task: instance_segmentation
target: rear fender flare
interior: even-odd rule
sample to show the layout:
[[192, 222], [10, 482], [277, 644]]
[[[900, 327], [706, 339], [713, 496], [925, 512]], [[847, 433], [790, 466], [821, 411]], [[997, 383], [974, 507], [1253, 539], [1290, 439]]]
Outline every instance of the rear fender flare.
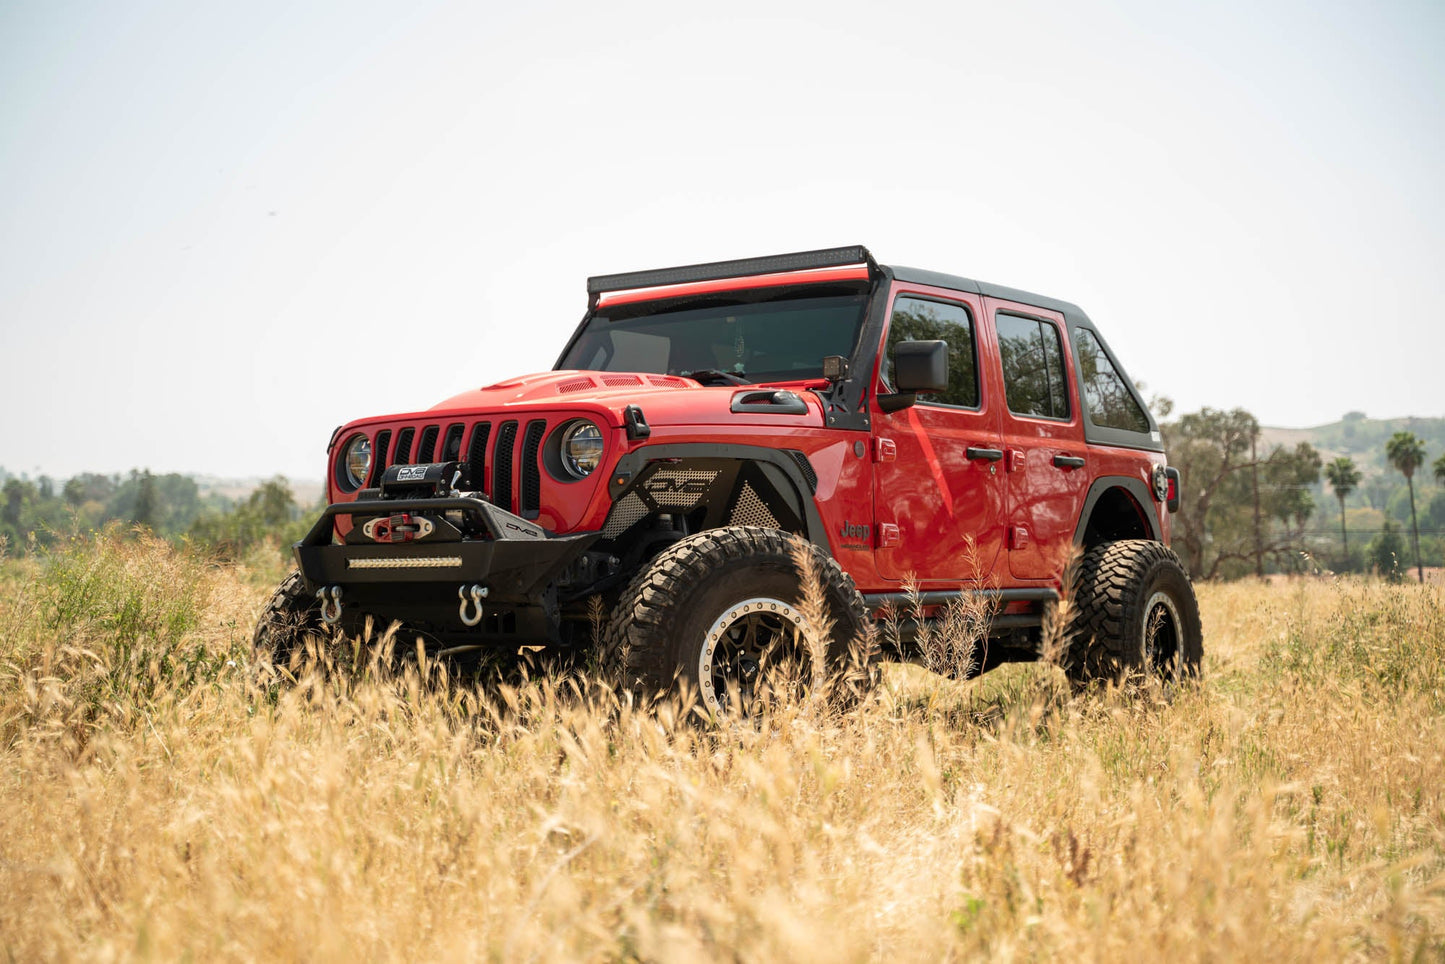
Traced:
[[1077, 545], [1083, 546], [1088, 527], [1099, 501], [1112, 490], [1119, 489], [1134, 503], [1147, 529], [1149, 540], [1163, 542], [1163, 535], [1157, 514], [1150, 509], [1156, 504], [1145, 483], [1139, 479], [1126, 476], [1104, 476], [1095, 480], [1088, 491], [1077, 523], [1073, 541]]

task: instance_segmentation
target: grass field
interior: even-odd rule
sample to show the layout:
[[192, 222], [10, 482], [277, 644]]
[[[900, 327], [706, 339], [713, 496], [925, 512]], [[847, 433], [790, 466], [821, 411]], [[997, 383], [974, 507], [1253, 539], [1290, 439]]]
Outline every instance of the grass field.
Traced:
[[1200, 586], [1206, 644], [1205, 681], [1188, 691], [1071, 694], [1058, 670], [1045, 664], [1007, 667], [966, 685], [892, 665], [876, 699], [842, 716], [808, 705], [779, 710], [757, 726], [707, 730], [629, 708], [600, 687], [544, 680], [514, 687], [446, 686], [359, 668], [280, 687], [250, 665], [249, 625], [280, 571], [264, 556], [249, 568], [217, 568], [157, 541], [109, 536], [72, 543], [45, 560], [0, 559], [0, 955], [10, 959], [702, 959], [825, 960], [1053, 957], [1066, 960], [1445, 959], [1445, 593], [1439, 588], [1322, 581]]

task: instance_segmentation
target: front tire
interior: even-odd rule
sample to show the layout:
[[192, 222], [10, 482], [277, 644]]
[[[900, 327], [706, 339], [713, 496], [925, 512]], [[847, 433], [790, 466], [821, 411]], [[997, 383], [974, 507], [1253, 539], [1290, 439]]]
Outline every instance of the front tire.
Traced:
[[806, 553], [823, 595], [823, 605], [834, 626], [828, 639], [821, 641], [827, 664], [820, 675], [835, 694], [861, 693], [873, 683], [872, 655], [854, 650], [868, 623], [864, 604], [851, 579], [819, 547], [777, 530], [737, 526], [703, 531], [680, 540], [661, 553], [635, 577], [614, 610], [607, 631], [607, 648], [622, 653], [627, 684], [648, 693], [670, 693], [687, 698], [694, 696], [711, 717], [742, 716], [755, 712], [782, 687], [796, 694], [814, 678], [808, 635], [814, 629], [809, 626], [795, 553]]
[[1136, 673], [1168, 682], [1197, 678], [1202, 658], [1202, 634], [1198, 606], [1192, 584], [1178, 556], [1162, 543], [1145, 540], [1123, 540], [1096, 546], [1083, 555], [1074, 580], [1072, 596], [1073, 611], [1068, 630], [1069, 645], [1068, 674], [1076, 684], [1100, 679], [1119, 680]]
[[253, 648], [257, 655], [267, 657], [277, 666], [287, 666], [296, 654], [304, 651], [307, 636], [320, 638], [325, 634], [318, 601], [314, 595], [308, 593], [300, 572], [295, 570], [278, 586], [259, 618], [253, 636]]

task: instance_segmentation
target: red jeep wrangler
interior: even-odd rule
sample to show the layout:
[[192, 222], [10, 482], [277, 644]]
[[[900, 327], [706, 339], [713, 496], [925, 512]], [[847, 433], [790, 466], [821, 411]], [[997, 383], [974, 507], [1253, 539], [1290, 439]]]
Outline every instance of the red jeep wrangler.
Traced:
[[328, 507], [294, 551], [299, 569], [277, 591], [256, 629], [258, 648], [290, 648], [301, 630], [382, 628], [398, 620], [439, 656], [526, 645], [579, 650], [594, 645], [595, 596], [607, 606], [606, 651], [624, 654], [630, 680], [646, 688], [688, 687], [718, 713], [799, 639], [797, 546], [813, 554], [835, 627], [832, 659], [913, 582], [912, 604], [925, 619], [956, 598], [986, 599], [993, 616], [980, 672], [1004, 662], [1037, 658], [1045, 613], [1059, 598], [1066, 561], [1079, 546], [1066, 664], [1076, 680], [1137, 669], [1174, 677], [1193, 674], [1202, 656], [1199, 616], [1189, 577], [1167, 544], [1180, 481], [1167, 465], [1157, 425], [1093, 323], [1073, 304], [946, 274], [877, 264], [864, 247], [852, 247], [590, 278], [588, 310], [552, 370], [457, 395], [423, 412], [358, 420], [336, 429], [328, 449]]

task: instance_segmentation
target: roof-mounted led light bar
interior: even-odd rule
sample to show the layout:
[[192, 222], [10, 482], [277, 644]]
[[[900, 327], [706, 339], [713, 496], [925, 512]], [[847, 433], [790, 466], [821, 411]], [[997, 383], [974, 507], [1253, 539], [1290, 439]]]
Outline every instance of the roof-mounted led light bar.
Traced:
[[861, 245], [763, 257], [716, 262], [686, 266], [589, 277], [588, 293], [595, 298], [599, 293], [712, 281], [756, 275], [772, 274], [866, 264], [870, 270], [875, 266], [871, 254]]

